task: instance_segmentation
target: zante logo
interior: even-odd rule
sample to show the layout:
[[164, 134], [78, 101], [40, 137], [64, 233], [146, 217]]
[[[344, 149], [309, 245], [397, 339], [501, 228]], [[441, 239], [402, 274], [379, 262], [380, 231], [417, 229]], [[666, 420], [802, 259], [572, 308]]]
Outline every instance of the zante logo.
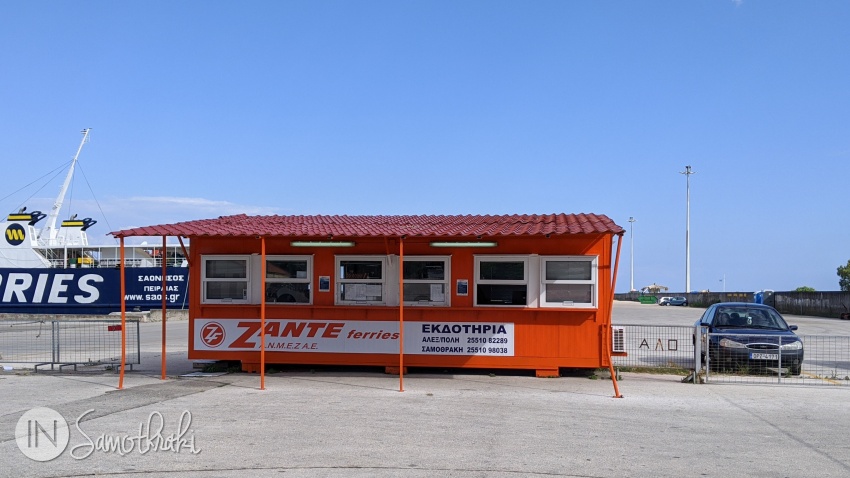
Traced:
[[26, 236], [24, 228], [18, 224], [12, 224], [7, 227], [5, 233], [7, 242], [11, 245], [16, 246], [22, 244], [24, 241]]
[[217, 347], [223, 343], [225, 336], [224, 328], [218, 322], [210, 322], [203, 326], [201, 333], [201, 338], [204, 344], [210, 347]]

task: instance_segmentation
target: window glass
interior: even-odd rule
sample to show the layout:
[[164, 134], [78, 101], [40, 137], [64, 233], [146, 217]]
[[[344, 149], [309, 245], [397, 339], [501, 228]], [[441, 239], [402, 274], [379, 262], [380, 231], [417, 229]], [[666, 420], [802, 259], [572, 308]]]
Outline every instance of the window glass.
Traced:
[[445, 280], [445, 261], [431, 261], [405, 260], [404, 265], [404, 280]]
[[449, 265], [450, 257], [446, 256], [409, 256], [404, 258], [403, 265], [403, 299], [406, 304], [416, 306], [448, 306], [450, 302], [448, 292]]
[[546, 260], [546, 280], [588, 280], [592, 279], [592, 263], [589, 261], [566, 261]]
[[523, 284], [510, 284], [506, 285], [488, 284], [477, 284], [476, 305], [527, 305], [527, 286]]
[[247, 297], [247, 282], [241, 281], [237, 282], [221, 281], [214, 282], [206, 282], [206, 299], [215, 300], [245, 300]]
[[275, 259], [273, 260], [267, 260], [266, 271], [266, 275], [267, 279], [286, 279], [291, 278], [308, 279], [308, 262], [305, 260], [281, 260]]
[[267, 302], [285, 303], [310, 303], [310, 283], [273, 282], [266, 282], [266, 298]]
[[383, 301], [383, 288], [382, 284], [348, 283], [342, 283], [340, 286], [342, 299], [345, 301], [356, 301], [360, 302], [364, 301], [373, 302], [378, 302]]
[[387, 256], [337, 256], [337, 275], [336, 279], [337, 295], [334, 303], [341, 304], [368, 305], [386, 305], [387, 298], [385, 296], [387, 290], [386, 279]]
[[582, 303], [593, 303], [593, 286], [589, 284], [548, 284], [546, 287], [546, 301], [550, 303], [561, 303], [565, 302]]
[[202, 277], [202, 302], [224, 303], [239, 302], [243, 303], [248, 300], [249, 280], [249, 262], [247, 256], [207, 256], [202, 258], [203, 262]]
[[206, 278], [247, 278], [247, 260], [233, 260], [211, 259], [206, 261]]
[[267, 303], [296, 304], [311, 304], [312, 256], [269, 256], [266, 261], [266, 276], [265, 295]]
[[527, 306], [529, 287], [527, 273], [529, 266], [530, 256], [488, 256], [475, 256], [476, 279], [474, 305], [517, 306]]
[[382, 261], [368, 261], [344, 260], [340, 262], [340, 279], [382, 279], [382, 275], [383, 265]]
[[479, 273], [479, 279], [484, 280], [516, 280], [521, 281], [525, 279], [524, 273], [525, 269], [525, 262], [521, 261], [494, 261], [490, 262], [481, 260], [480, 264]]
[[597, 281], [597, 256], [541, 256], [542, 286], [540, 301], [542, 307], [596, 307]]

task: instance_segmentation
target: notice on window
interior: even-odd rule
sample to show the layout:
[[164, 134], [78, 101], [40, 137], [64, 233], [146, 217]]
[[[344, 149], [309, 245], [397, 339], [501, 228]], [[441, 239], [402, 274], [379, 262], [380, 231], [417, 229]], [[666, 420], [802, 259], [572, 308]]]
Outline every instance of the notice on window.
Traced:
[[445, 298], [444, 289], [442, 284], [431, 284], [430, 291], [430, 302], [437, 302], [441, 303], [445, 302]]
[[468, 294], [468, 280], [464, 280], [461, 279], [457, 280], [456, 293], [457, 296], [467, 296]]
[[345, 287], [344, 300], [357, 301], [362, 301], [381, 300], [382, 288], [381, 284], [347, 284]]

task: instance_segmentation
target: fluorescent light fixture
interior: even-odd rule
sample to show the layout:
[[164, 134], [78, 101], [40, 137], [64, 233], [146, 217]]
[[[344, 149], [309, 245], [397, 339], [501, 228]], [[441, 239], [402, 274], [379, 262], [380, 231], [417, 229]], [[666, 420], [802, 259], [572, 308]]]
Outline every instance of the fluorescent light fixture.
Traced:
[[496, 242], [490, 242], [478, 241], [476, 242], [431, 242], [429, 246], [436, 247], [444, 247], [467, 248], [473, 248], [494, 247], [498, 246]]
[[356, 244], [351, 241], [292, 241], [291, 244], [292, 247], [352, 247]]

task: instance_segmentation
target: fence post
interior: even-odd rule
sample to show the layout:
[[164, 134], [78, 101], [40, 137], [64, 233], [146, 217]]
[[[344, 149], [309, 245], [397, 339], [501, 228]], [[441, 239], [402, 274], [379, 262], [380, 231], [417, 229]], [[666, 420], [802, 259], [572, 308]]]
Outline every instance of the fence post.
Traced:
[[695, 365], [693, 379], [694, 384], [699, 384], [698, 375], [701, 370], [702, 366], [701, 356], [701, 352], [702, 334], [701, 336], [702, 328], [700, 325], [695, 325], [694, 330], [694, 345], [695, 355], [694, 359]]
[[[141, 363], [140, 332], [140, 321], [136, 319], [135, 323], [136, 329], [136, 354], [137, 356], [136, 363], [139, 364]], [[163, 370], [163, 374], [165, 374], [165, 370]], [[131, 369], [132, 371], [132, 366]]]
[[51, 370], [55, 369], [53, 365], [59, 362], [60, 351], [59, 349], [60, 345], [60, 341], [58, 325], [58, 321], [51, 321], [52, 351], [52, 359]]

